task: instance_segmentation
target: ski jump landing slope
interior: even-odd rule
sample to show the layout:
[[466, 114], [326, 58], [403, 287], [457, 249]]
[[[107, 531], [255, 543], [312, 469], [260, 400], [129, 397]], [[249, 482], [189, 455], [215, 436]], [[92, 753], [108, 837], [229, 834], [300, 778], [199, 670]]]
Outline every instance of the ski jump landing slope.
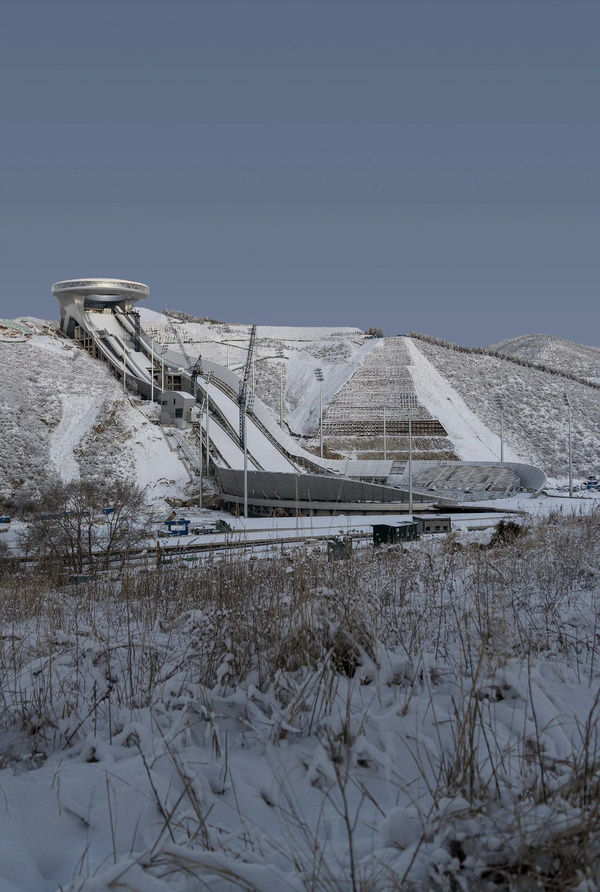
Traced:
[[[163, 367], [168, 374], [180, 376], [182, 390], [195, 394], [199, 404], [206, 402], [209, 412], [203, 413], [202, 426], [207, 435], [212, 459], [217, 467], [238, 471], [244, 468], [244, 454], [239, 442], [239, 396], [242, 381], [234, 372], [215, 362], [204, 361], [195, 383], [189, 367], [189, 359], [173, 349], [157, 351], [151, 340], [143, 331], [135, 330], [134, 321], [129, 314], [116, 306], [111, 312], [80, 311], [77, 322], [92, 340], [99, 354], [105, 358], [120, 376], [136, 382], [139, 390], [144, 396], [160, 400], [161, 390], [156, 382], [161, 380]], [[393, 479], [386, 485], [396, 490], [399, 502], [406, 496], [407, 486], [396, 461], [334, 460], [320, 457], [306, 451], [288, 434], [282, 430], [261, 401], [255, 397], [247, 411], [246, 426], [249, 470], [279, 474], [309, 473], [315, 475], [334, 475], [349, 479]], [[511, 466], [522, 480], [525, 488], [539, 490], [545, 483], [545, 475], [537, 469], [516, 463]], [[414, 495], [431, 497], [431, 493], [414, 486]], [[534, 487], [530, 485], [532, 471], [536, 479]]]
[[[110, 312], [80, 311], [77, 322], [92, 340], [99, 354], [109, 362], [119, 376], [135, 382], [141, 394], [159, 400], [162, 392], [155, 379], [160, 379], [163, 363], [167, 373], [181, 375], [181, 389], [192, 393], [194, 388], [187, 358], [175, 350], [159, 351], [143, 331], [136, 332], [139, 349], [135, 348], [136, 334], [132, 317], [117, 306]], [[250, 469], [284, 473], [307, 471], [340, 474], [351, 477], [366, 476], [389, 477], [393, 462], [368, 462], [322, 459], [305, 450], [275, 422], [262, 402], [256, 397], [247, 413], [247, 438]], [[209, 419], [203, 418], [203, 429], [207, 429], [211, 453], [215, 464], [235, 470], [242, 470], [245, 457], [239, 443], [239, 410], [238, 399], [241, 381], [235, 373], [214, 362], [204, 362], [197, 378], [196, 395], [199, 404], [206, 398], [210, 411]]]

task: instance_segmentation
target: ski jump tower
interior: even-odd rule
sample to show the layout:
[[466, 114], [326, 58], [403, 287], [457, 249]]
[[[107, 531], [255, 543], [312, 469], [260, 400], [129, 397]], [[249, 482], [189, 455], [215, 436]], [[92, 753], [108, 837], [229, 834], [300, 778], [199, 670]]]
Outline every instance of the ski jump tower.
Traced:
[[52, 293], [58, 300], [60, 307], [60, 328], [69, 337], [74, 338], [76, 326], [86, 329], [86, 311], [120, 310], [124, 313], [130, 313], [137, 302], [149, 296], [149, 287], [142, 283], [110, 278], [90, 278], [86, 279], [68, 280], [55, 283], [52, 287]]

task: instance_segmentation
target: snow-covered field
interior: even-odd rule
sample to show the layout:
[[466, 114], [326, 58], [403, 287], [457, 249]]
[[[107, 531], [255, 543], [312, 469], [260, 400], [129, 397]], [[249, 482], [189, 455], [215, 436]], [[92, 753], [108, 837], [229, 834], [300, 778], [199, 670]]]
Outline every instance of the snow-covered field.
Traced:
[[238, 890], [388, 890], [597, 889], [599, 881], [598, 738], [600, 516], [594, 511], [586, 516], [546, 515], [514, 540], [475, 532], [389, 549], [358, 548], [351, 561], [328, 563], [322, 553], [303, 550], [262, 561], [205, 559], [201, 566], [132, 573], [53, 589], [34, 570], [20, 577], [1, 570], [0, 846], [1, 892], [68, 892]]

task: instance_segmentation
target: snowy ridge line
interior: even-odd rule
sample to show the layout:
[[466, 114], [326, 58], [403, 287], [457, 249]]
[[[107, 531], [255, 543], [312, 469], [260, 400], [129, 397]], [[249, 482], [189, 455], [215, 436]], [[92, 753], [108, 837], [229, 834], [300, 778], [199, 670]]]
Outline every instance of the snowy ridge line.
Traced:
[[587, 378], [554, 368], [545, 364], [537, 363], [523, 358], [517, 357], [484, 347], [468, 347], [456, 344], [437, 337], [411, 331], [410, 338], [452, 350], [456, 352], [474, 355], [485, 355], [510, 362], [517, 365], [565, 378], [595, 389], [600, 390], [600, 384]]

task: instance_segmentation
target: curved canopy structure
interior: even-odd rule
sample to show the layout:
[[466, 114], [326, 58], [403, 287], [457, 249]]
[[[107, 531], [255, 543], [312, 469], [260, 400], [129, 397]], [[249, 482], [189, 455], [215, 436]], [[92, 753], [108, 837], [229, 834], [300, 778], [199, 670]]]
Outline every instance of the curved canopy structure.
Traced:
[[111, 278], [87, 278], [81, 279], [67, 280], [55, 283], [52, 287], [52, 294], [59, 299], [63, 297], [78, 295], [103, 299], [108, 303], [112, 303], [127, 299], [135, 301], [149, 297], [149, 287], [143, 283]]

